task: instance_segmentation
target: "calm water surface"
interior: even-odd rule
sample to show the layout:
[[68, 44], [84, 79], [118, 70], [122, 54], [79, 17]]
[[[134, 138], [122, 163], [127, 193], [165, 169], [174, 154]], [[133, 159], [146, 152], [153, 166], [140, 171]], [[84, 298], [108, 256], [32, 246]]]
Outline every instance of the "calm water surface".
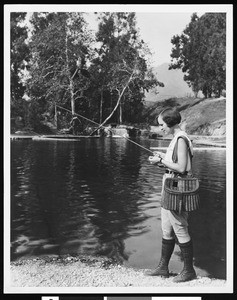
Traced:
[[[100, 255], [113, 258], [126, 265], [142, 269], [153, 268], [159, 262], [161, 246], [160, 201], [161, 183], [163, 171], [157, 167], [149, 164], [148, 159], [149, 153], [124, 139], [96, 138], [83, 138], [79, 141], [65, 141], [61, 140], [49, 141], [16, 140], [11, 142], [11, 259], [44, 255], [74, 255], [81, 254]], [[198, 274], [218, 278], [226, 278], [226, 152], [222, 150], [195, 151], [195, 157], [193, 163], [195, 174], [201, 179], [201, 207], [198, 211], [190, 213], [190, 230], [194, 243], [195, 268]], [[179, 247], [177, 245], [170, 264], [170, 270], [174, 272], [181, 272], [182, 264]], [[167, 146], [168, 141], [142, 140], [137, 140], [144, 146], [148, 148], [152, 146]]]

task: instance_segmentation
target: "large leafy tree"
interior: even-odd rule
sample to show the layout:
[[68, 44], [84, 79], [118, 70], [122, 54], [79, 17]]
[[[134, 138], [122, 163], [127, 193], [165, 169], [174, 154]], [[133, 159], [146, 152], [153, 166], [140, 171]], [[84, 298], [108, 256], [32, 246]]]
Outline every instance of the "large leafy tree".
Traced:
[[[140, 38], [136, 25], [135, 13], [124, 13], [103, 13], [99, 14], [99, 29], [96, 35], [96, 39], [100, 46], [97, 49], [97, 56], [92, 65], [94, 79], [97, 84], [97, 96], [100, 114], [100, 123], [105, 124], [108, 120], [112, 120], [122, 122], [122, 105], [124, 108], [124, 115], [127, 120], [132, 121], [132, 110], [136, 114], [135, 108], [141, 108], [141, 104], [144, 98], [144, 90], [160, 84], [157, 80], [152, 72], [148, 70], [147, 58], [150, 54], [149, 49]], [[117, 117], [115, 112], [118, 112]], [[129, 111], [131, 113], [125, 113]]]
[[202, 91], [205, 97], [210, 97], [214, 94], [216, 96], [220, 96], [221, 91], [225, 89], [226, 81], [226, 17], [225, 13], [206, 13], [199, 18], [195, 12], [191, 18], [191, 20], [181, 35], [177, 35], [172, 38], [171, 42], [174, 46], [172, 49], [171, 57], [172, 59], [170, 69], [180, 68], [185, 73], [184, 78], [195, 93]]
[[90, 45], [91, 39], [90, 34], [86, 27], [86, 23], [82, 13], [34, 13], [31, 20], [33, 28], [31, 41], [29, 45], [32, 54], [32, 58], [30, 64], [30, 78], [27, 83], [27, 91], [33, 106], [37, 107], [38, 115], [48, 111], [52, 112], [56, 105], [63, 105], [71, 110], [72, 115], [74, 116], [77, 103], [82, 100], [83, 91], [89, 86], [89, 73], [85, 70], [87, 62], [90, 58]]
[[124, 120], [130, 122], [139, 122], [144, 98], [144, 91], [163, 83], [157, 81], [149, 66], [148, 59], [150, 52], [145, 43], [140, 39], [136, 24], [135, 13], [99, 13], [99, 29], [95, 37], [96, 47], [92, 51], [93, 38], [82, 13], [33, 13], [31, 20], [32, 34], [29, 45], [31, 56], [29, 64], [29, 75], [26, 86], [29, 99], [29, 111], [32, 118], [30, 122], [34, 123], [46, 112], [56, 116], [55, 109], [58, 105], [71, 110], [72, 116], [78, 112], [91, 119], [104, 124], [109, 120], [122, 122]]
[[27, 28], [24, 22], [26, 13], [20, 13], [12, 12], [10, 18], [10, 23], [11, 37], [10, 41], [11, 55], [11, 113], [12, 117], [20, 116], [24, 118], [24, 108], [23, 101], [24, 103], [23, 97], [25, 90], [24, 84], [22, 80], [22, 73], [26, 69], [27, 65], [27, 61], [29, 60], [29, 51], [28, 46], [26, 42], [27, 36], [28, 38]]

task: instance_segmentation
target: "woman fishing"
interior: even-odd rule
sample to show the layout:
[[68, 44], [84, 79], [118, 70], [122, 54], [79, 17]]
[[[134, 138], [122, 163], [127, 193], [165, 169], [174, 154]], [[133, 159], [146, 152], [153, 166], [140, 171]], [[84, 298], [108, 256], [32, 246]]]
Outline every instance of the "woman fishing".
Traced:
[[[169, 272], [168, 265], [175, 246], [175, 236], [176, 236], [184, 261], [184, 267], [180, 274], [174, 277], [173, 282], [185, 282], [196, 278], [196, 273], [193, 267], [193, 246], [191, 238], [188, 231], [188, 212], [182, 210], [181, 212], [164, 208], [164, 183], [166, 178], [175, 177], [186, 177], [192, 175], [191, 164], [191, 157], [193, 154], [192, 144], [185, 131], [180, 128], [181, 116], [177, 109], [171, 108], [165, 108], [159, 115], [157, 121], [162, 132], [166, 135], [172, 134], [173, 138], [168, 147], [166, 153], [158, 152], [154, 152], [154, 155], [149, 157], [149, 163], [164, 167], [165, 172], [163, 177], [161, 197], [161, 216], [162, 238], [162, 246], [160, 262], [155, 269], [147, 272], [145, 275], [169, 277]], [[177, 149], [177, 159], [174, 161], [174, 151], [176, 145]]]

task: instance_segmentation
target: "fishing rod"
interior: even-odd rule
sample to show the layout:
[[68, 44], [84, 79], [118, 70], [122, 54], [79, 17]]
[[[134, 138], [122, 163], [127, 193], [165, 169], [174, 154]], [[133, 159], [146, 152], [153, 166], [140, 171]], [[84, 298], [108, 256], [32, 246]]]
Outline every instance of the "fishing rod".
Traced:
[[[145, 150], [150, 152], [150, 153], [154, 154], [154, 152], [147, 148], [142, 146], [142, 145], [139, 144], [130, 139], [125, 136], [119, 135], [121, 137], [136, 145]], [[111, 129], [107, 128], [104, 126], [96, 122], [81, 115], [77, 113], [74, 113], [76, 115], [88, 121], [100, 126], [101, 127], [108, 129], [112, 134], [114, 132]], [[56, 104], [56, 106], [67, 111], [72, 114], [72, 112], [69, 110]]]

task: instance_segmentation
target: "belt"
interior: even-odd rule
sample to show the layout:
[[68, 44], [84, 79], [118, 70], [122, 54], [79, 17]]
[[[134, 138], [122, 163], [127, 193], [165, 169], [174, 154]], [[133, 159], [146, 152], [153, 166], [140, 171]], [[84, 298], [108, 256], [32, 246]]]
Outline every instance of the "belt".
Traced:
[[166, 168], [165, 173], [169, 174], [180, 175], [186, 175], [189, 173], [186, 171], [183, 173], [181, 173], [173, 171], [167, 169]]

